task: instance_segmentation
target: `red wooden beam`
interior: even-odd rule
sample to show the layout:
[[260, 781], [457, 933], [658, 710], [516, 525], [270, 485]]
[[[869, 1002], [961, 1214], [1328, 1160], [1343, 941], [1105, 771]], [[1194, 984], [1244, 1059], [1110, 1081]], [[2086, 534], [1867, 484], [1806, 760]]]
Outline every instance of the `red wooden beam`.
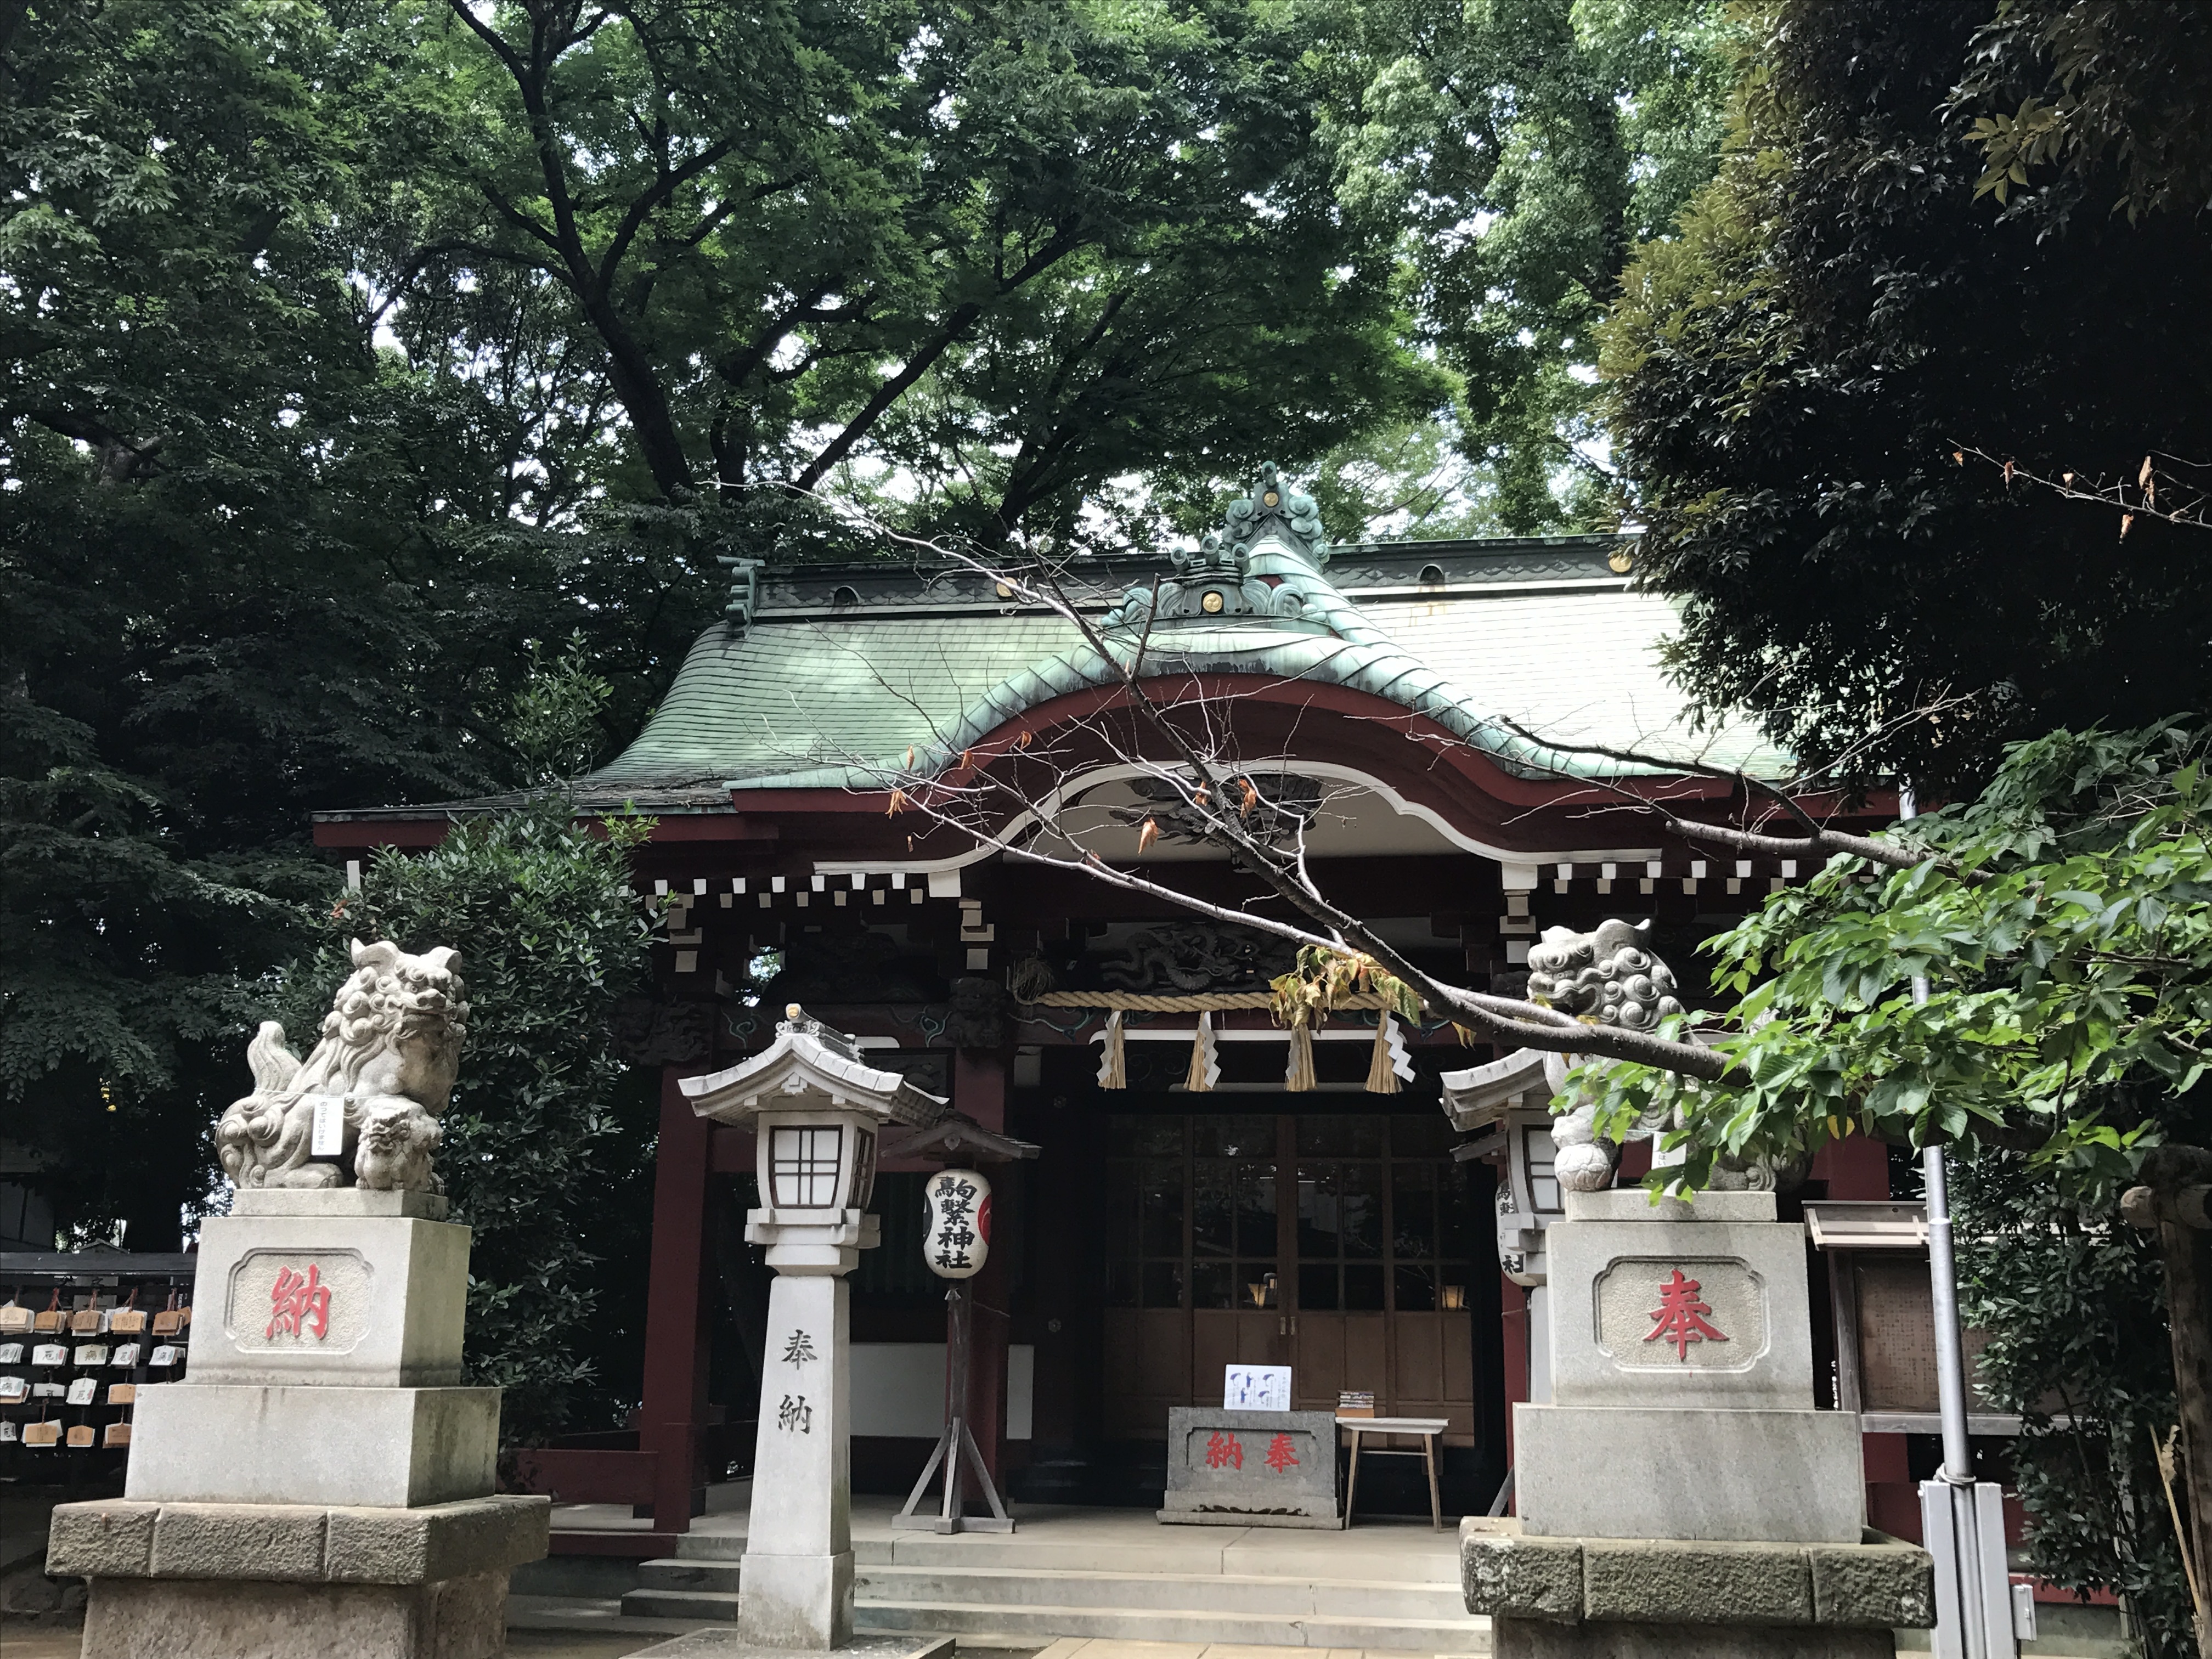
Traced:
[[515, 1454], [514, 1491], [550, 1496], [556, 1504], [621, 1504], [633, 1505], [654, 1501], [658, 1453], [646, 1451], [525, 1448]]
[[674, 1554], [681, 1534], [658, 1530], [615, 1528], [601, 1529], [570, 1529], [556, 1527], [550, 1534], [549, 1554], [553, 1555], [599, 1556], [648, 1559]]
[[[993, 1482], [1003, 1495], [1010, 1310], [1007, 1304], [1011, 1285], [1006, 1272], [1007, 1240], [996, 1239], [981, 1272], [969, 1283], [974, 1300], [968, 1391], [972, 1431]], [[955, 1108], [995, 1133], [1005, 1132], [1007, 1085], [1006, 1060], [1000, 1052], [959, 1050], [954, 1056], [952, 1086]]]

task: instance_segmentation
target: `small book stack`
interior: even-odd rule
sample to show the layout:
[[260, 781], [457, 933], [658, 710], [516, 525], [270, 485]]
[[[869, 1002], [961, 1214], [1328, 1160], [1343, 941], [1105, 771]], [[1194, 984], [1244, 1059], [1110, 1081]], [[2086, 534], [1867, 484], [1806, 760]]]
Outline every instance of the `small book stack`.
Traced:
[[1370, 1392], [1357, 1391], [1340, 1391], [1336, 1414], [1340, 1417], [1372, 1419], [1376, 1415], [1374, 1395]]

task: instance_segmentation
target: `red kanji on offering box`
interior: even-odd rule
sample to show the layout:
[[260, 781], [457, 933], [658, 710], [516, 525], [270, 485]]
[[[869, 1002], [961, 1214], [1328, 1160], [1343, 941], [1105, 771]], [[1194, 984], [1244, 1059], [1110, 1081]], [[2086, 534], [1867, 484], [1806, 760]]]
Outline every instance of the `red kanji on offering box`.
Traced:
[[1273, 1437], [1266, 1459], [1267, 1467], [1277, 1473], [1283, 1473], [1287, 1468], [1297, 1466], [1299, 1462], [1293, 1454], [1291, 1437], [1287, 1433], [1279, 1432]]
[[1679, 1268], [1674, 1268], [1669, 1280], [1661, 1286], [1662, 1306], [1649, 1316], [1655, 1322], [1655, 1328], [1643, 1339], [1646, 1342], [1666, 1340], [1677, 1347], [1678, 1358], [1686, 1361], [1688, 1345], [1706, 1341], [1725, 1342], [1730, 1340], [1703, 1318], [1713, 1310], [1698, 1298], [1699, 1281], [1687, 1280]]
[[1243, 1455], [1241, 1444], [1235, 1436], [1215, 1431], [1209, 1437], [1206, 1447], [1206, 1468], [1214, 1468], [1227, 1467], [1241, 1469]]

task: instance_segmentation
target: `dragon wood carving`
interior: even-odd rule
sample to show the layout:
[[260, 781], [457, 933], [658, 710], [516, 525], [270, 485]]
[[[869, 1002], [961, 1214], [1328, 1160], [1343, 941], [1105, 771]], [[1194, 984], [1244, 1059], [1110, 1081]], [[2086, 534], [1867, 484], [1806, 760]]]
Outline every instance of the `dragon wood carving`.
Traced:
[[1208, 924], [1193, 922], [1158, 925], [1130, 933], [1115, 953], [1098, 959], [1099, 977], [1113, 988], [1137, 991], [1194, 993], [1261, 981], [1290, 968], [1291, 949], [1268, 938]]

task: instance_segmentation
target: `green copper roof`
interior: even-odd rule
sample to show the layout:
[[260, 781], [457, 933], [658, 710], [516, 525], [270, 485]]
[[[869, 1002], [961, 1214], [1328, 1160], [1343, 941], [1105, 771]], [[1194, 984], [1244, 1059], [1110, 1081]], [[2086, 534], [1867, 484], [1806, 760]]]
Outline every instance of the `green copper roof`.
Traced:
[[[1428, 717], [1518, 772], [1582, 775], [1629, 769], [1536, 749], [1495, 722], [1502, 715], [1560, 742], [1591, 743], [1782, 773], [1787, 759], [1747, 726], [1692, 734], [1682, 720], [1683, 696], [1664, 680], [1657, 652], [1676, 620], [1668, 600], [1634, 591], [1613, 564], [1632, 544], [1609, 536], [1328, 546], [1309, 501], [1267, 477], [1199, 550], [1098, 568], [1097, 578], [1131, 582], [1124, 594], [1100, 592], [1097, 612], [1110, 649], [1133, 644], [1157, 579], [1161, 597], [1147, 655], [1164, 672], [1245, 672], [1358, 689]], [[620, 757], [585, 781], [595, 788], [878, 787], [911, 746], [926, 770], [1040, 702], [1119, 678], [1065, 621], [1040, 608], [1007, 602], [976, 572], [880, 566], [769, 572], [749, 587], [750, 625], [715, 626], [699, 638], [647, 729]]]

